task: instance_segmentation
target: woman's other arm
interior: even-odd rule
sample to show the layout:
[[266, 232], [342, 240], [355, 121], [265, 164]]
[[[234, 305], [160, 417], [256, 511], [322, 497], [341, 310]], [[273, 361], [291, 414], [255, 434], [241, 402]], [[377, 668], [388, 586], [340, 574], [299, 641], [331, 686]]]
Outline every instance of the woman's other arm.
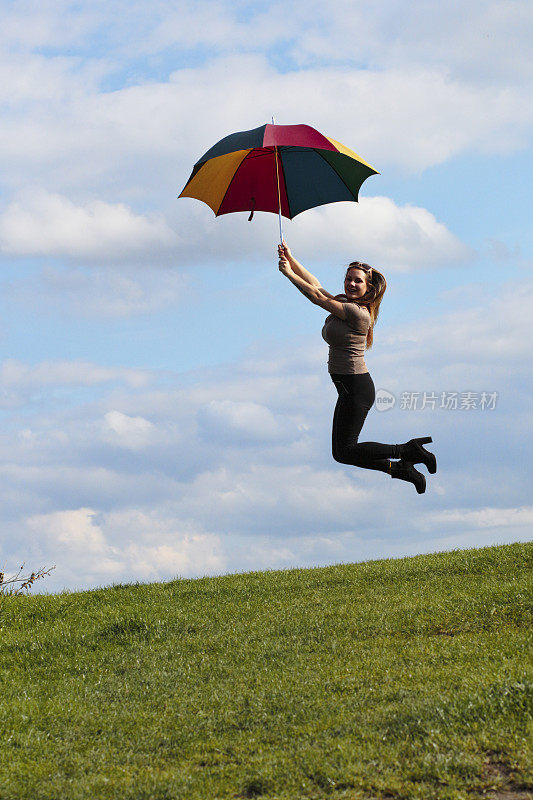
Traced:
[[333, 299], [334, 296], [332, 295], [323, 288], [317, 278], [311, 273], [299, 262], [295, 259], [284, 240], [283, 244], [278, 246], [278, 251], [280, 258], [283, 254], [288, 262], [293, 272], [304, 280], [308, 284], [319, 290], [322, 297]]

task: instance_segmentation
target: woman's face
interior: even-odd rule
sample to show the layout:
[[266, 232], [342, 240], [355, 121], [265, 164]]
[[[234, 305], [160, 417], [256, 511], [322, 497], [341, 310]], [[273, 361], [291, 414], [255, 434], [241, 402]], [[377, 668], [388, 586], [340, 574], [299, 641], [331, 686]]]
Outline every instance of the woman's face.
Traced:
[[345, 293], [349, 301], [350, 300], [356, 300], [364, 296], [367, 290], [367, 273], [363, 270], [355, 267], [349, 269], [344, 282]]

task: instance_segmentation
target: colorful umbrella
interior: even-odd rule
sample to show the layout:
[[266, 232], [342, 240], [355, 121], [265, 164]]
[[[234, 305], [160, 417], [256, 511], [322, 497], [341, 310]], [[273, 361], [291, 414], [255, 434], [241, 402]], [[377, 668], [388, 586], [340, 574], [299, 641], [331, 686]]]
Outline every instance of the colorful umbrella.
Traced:
[[194, 166], [190, 177], [179, 197], [192, 197], [207, 203], [217, 216], [238, 211], [249, 211], [251, 220], [255, 210], [279, 213], [280, 235], [282, 239], [281, 216], [291, 219], [310, 208], [337, 201], [357, 201], [360, 187], [366, 178], [378, 172], [352, 150], [306, 125], [286, 125], [267, 124], [251, 130], [235, 133], [225, 137], [204, 154]]

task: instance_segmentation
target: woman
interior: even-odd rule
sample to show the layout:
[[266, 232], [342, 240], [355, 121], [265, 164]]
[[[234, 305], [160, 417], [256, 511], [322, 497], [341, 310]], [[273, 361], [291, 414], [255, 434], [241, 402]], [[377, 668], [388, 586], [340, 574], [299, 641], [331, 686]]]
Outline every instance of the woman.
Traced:
[[382, 444], [375, 442], [357, 442], [366, 417], [375, 399], [375, 387], [364, 360], [364, 349], [372, 347], [373, 331], [386, 285], [385, 277], [367, 264], [352, 262], [347, 268], [344, 284], [344, 294], [334, 296], [324, 290], [318, 280], [295, 259], [284, 241], [278, 248], [280, 271], [313, 303], [330, 312], [323, 327], [322, 334], [329, 347], [328, 369], [339, 394], [334, 414], [332, 435], [333, 457], [337, 462], [385, 472], [396, 478], [413, 483], [418, 493], [425, 492], [426, 478], [413, 464], [423, 463], [431, 474], [436, 473], [436, 457], [422, 446], [432, 441], [431, 437], [413, 439], [404, 444]]

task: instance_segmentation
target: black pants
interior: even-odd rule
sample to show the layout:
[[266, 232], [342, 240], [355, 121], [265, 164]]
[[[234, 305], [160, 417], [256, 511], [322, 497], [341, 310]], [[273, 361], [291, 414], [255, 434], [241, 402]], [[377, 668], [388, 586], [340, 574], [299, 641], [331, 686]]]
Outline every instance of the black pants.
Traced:
[[339, 394], [334, 413], [332, 436], [332, 445], [333, 457], [337, 462], [390, 473], [390, 460], [400, 458], [399, 445], [385, 444], [374, 442], [366, 442], [358, 443], [358, 438], [367, 415], [375, 400], [375, 389], [373, 381], [369, 373], [344, 375], [330, 374]]

